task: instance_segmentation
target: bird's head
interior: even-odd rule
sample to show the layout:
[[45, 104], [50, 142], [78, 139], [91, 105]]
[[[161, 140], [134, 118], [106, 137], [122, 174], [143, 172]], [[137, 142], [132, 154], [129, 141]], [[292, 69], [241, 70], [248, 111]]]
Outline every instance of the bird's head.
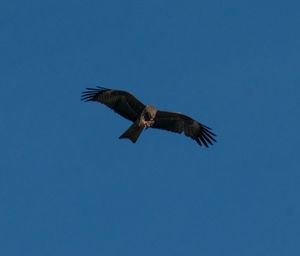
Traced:
[[157, 110], [155, 107], [148, 105], [147, 105], [144, 110], [143, 113], [144, 120], [147, 121], [154, 120], [155, 116], [156, 116]]

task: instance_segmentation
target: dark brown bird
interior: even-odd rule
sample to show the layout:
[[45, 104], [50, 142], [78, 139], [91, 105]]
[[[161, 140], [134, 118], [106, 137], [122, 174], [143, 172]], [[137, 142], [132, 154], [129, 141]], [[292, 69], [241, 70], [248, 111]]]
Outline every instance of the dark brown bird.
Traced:
[[116, 90], [100, 87], [95, 88], [87, 88], [86, 91], [82, 92], [81, 100], [86, 101], [84, 102], [93, 101], [104, 104], [123, 117], [133, 122], [133, 123], [119, 138], [121, 139], [126, 138], [135, 143], [143, 130], [150, 128], [156, 128], [178, 133], [182, 133], [196, 141], [199, 145], [203, 145], [207, 147], [215, 142], [215, 135], [210, 128], [183, 114], [174, 112], [169, 112], [157, 110], [155, 107], [149, 105], [145, 105], [134, 96], [126, 91]]

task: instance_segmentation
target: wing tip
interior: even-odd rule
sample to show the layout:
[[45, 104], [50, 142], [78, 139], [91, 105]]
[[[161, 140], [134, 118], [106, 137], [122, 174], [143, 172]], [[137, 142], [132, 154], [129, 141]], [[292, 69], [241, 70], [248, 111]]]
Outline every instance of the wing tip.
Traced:
[[109, 89], [104, 87], [98, 86], [95, 87], [97, 88], [93, 88], [87, 87], [86, 90], [81, 93], [81, 101], [86, 102], [93, 101], [97, 101], [97, 97], [101, 94], [109, 90], [111, 89]]
[[200, 146], [204, 145], [207, 149], [208, 148], [213, 145], [217, 142], [216, 138], [215, 138], [217, 135], [211, 131], [212, 129], [206, 126], [202, 125], [201, 124], [202, 128], [200, 132], [197, 136], [193, 138]]

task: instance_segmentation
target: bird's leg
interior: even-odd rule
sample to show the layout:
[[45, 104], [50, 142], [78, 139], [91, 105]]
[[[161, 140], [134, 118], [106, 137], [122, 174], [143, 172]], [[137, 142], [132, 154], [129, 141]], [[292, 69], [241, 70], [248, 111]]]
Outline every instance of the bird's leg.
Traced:
[[152, 126], [154, 123], [154, 121], [152, 120], [146, 121], [144, 120], [143, 122], [144, 126], [146, 129], [152, 127]]

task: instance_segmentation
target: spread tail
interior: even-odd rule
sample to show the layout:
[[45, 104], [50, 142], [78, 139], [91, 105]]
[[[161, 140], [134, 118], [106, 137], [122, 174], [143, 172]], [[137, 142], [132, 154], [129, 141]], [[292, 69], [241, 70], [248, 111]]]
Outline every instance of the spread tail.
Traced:
[[121, 139], [126, 139], [126, 138], [130, 140], [134, 143], [135, 143], [140, 135], [144, 128], [139, 126], [138, 123], [139, 122], [135, 122], [118, 138]]

